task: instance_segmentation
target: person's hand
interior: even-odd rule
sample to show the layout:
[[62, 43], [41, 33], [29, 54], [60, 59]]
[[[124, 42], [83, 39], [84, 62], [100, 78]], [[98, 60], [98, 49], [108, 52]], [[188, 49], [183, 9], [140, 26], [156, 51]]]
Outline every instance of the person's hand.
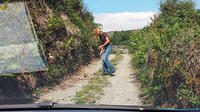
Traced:
[[98, 54], [101, 55], [103, 54], [103, 50]]
[[104, 47], [101, 45], [100, 44], [99, 49], [102, 49]]

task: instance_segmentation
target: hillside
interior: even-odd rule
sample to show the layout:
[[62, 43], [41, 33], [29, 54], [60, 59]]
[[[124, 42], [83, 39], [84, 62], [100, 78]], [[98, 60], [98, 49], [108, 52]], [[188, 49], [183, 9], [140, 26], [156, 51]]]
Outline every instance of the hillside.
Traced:
[[[47, 71], [28, 73], [12, 74], [5, 74], [2, 76], [0, 76], [0, 82], [1, 86], [0, 91], [0, 103], [6, 104], [11, 103], [28, 103], [32, 102], [34, 96], [32, 96], [33, 93], [37, 93], [40, 88], [54, 85], [67, 76], [78, 70], [80, 66], [88, 64], [92, 59], [98, 57], [97, 49], [98, 43], [95, 37], [91, 35], [92, 30], [98, 25], [93, 22], [93, 17], [91, 13], [87, 10], [81, 0], [65, 0], [59, 1], [51, 0], [29, 1], [27, 0], [25, 3], [27, 7], [30, 12], [36, 33], [39, 40], [39, 45], [43, 46], [44, 55], [43, 60], [46, 60], [48, 68]], [[10, 3], [21, 2], [20, 0], [9, 0], [9, 4]]]

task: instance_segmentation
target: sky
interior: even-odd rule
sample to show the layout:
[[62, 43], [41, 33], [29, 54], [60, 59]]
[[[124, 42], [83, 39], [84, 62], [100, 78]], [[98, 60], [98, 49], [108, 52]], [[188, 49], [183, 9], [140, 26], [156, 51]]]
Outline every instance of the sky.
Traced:
[[[83, 0], [84, 3], [90, 12], [93, 13], [95, 19], [94, 21], [103, 25], [103, 31], [107, 32], [110, 31], [116, 31], [129, 30], [140, 29], [147, 25], [151, 22], [151, 17], [152, 19], [155, 14], [159, 13], [159, 6], [160, 0]], [[193, 0], [196, 4], [196, 8], [200, 9], [200, 0]]]

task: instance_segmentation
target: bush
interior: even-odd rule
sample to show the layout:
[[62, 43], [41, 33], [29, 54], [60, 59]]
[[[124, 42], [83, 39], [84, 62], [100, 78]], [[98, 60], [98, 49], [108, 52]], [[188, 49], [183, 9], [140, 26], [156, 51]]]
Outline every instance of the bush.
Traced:
[[[154, 106], [160, 106], [168, 104], [169, 108], [173, 107], [178, 108], [198, 108], [199, 106], [200, 92], [198, 88], [200, 87], [199, 67], [200, 63], [199, 61], [200, 57], [199, 58], [200, 51], [198, 46], [200, 45], [200, 28], [199, 19], [200, 11], [195, 9], [195, 5], [192, 1], [188, 0], [165, 0], [160, 3], [160, 9], [161, 13], [155, 16], [150, 25], [144, 28], [138, 32], [129, 33], [123, 32], [115, 32], [112, 38], [115, 44], [121, 44], [128, 43], [130, 50], [133, 55], [133, 61], [132, 63], [135, 67], [137, 71], [137, 79], [141, 82], [143, 89], [143, 95], [146, 95], [146, 103], [150, 103]], [[127, 34], [129, 36], [123, 36]]]
[[66, 33], [66, 30], [64, 22], [61, 18], [54, 17], [50, 17], [48, 20], [48, 24], [49, 34], [55, 37], [53, 38], [57, 40], [58, 40], [65, 37]]
[[131, 31], [122, 31], [120, 32], [114, 32], [114, 33], [110, 38], [111, 42], [115, 45], [128, 45], [129, 44], [130, 34], [131, 36]]

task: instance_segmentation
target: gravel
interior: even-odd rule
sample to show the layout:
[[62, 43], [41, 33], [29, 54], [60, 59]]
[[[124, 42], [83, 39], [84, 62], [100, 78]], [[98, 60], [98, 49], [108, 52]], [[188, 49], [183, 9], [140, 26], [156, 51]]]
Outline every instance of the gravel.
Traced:
[[[88, 79], [92, 77], [93, 73], [97, 72], [98, 70], [102, 68], [101, 59], [95, 59], [97, 60], [93, 60], [89, 65], [81, 67], [79, 71], [78, 72], [71, 75], [72, 77], [69, 78], [65, 80], [60, 84], [54, 87], [52, 88], [54, 89], [49, 90], [46, 92], [42, 93], [38, 100], [34, 103], [43, 102], [54, 102], [62, 104], [74, 104], [74, 101], [71, 99], [74, 99], [76, 94], [76, 92], [81, 91], [82, 87], [87, 84]], [[116, 56], [112, 54], [109, 56], [109, 60], [113, 59]]]
[[131, 57], [126, 53], [127, 54], [123, 54], [123, 58], [118, 64], [116, 68], [116, 72], [115, 72], [113, 77], [109, 78], [109, 81], [112, 85], [110, 87], [104, 88], [104, 94], [100, 100], [96, 102], [96, 104], [100, 104], [117, 105], [131, 105], [142, 106], [141, 99], [140, 101], [139, 95], [140, 91], [139, 88], [139, 84], [138, 84], [136, 79], [135, 78], [133, 69], [130, 63], [129, 62], [131, 61]]

